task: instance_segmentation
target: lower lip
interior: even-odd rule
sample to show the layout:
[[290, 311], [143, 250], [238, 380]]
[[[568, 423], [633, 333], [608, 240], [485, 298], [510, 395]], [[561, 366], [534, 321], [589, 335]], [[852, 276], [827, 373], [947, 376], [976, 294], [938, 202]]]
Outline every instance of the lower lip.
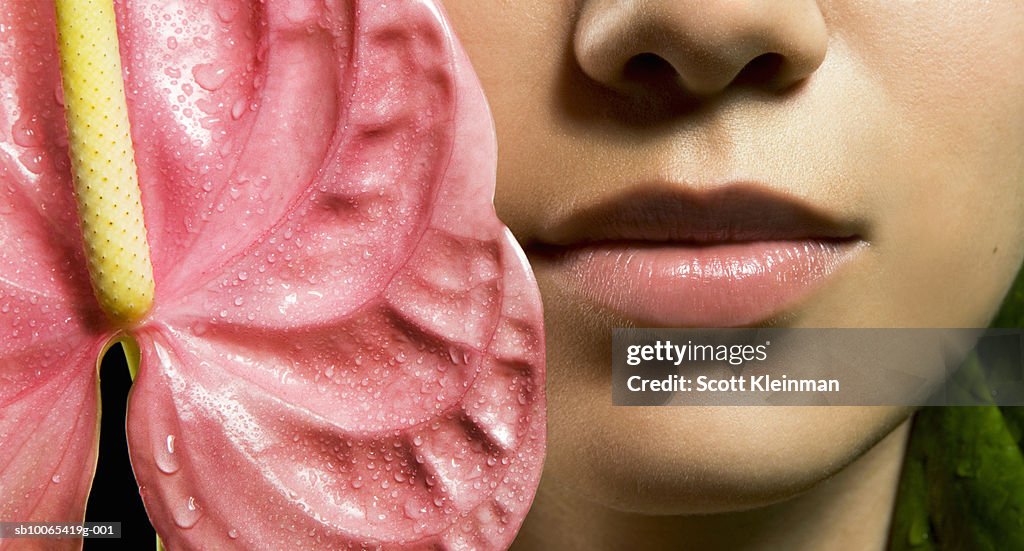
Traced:
[[699, 246], [678, 244], [635, 245], [599, 244], [572, 249], [557, 261], [570, 289], [590, 302], [640, 323], [669, 327], [723, 327], [753, 325], [779, 316], [811, 293], [861, 248], [862, 241], [797, 240], [793, 241], [766, 241]]

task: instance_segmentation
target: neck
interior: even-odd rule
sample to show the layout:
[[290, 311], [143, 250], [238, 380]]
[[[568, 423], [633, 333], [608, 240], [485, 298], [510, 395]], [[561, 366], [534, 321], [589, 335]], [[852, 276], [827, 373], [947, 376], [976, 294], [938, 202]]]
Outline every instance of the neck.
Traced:
[[656, 549], [747, 550], [772, 549], [806, 550], [829, 549], [883, 550], [886, 546], [889, 526], [910, 426], [909, 419], [845, 469], [802, 494], [783, 502], [747, 511], [700, 516], [649, 516], [612, 510], [558, 490], [556, 481], [542, 480], [534, 505], [513, 548], [517, 551], [540, 549]]

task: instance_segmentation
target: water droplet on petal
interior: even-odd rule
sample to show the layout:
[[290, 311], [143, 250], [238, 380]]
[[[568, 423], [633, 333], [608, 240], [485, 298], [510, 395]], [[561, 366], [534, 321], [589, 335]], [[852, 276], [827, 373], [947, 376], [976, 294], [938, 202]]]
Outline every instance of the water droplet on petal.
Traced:
[[176, 472], [180, 469], [180, 464], [174, 450], [175, 436], [169, 434], [166, 438], [164, 445], [158, 446], [154, 453], [156, 465], [160, 471], [166, 474], [172, 474]]
[[44, 158], [42, 154], [34, 151], [29, 151], [19, 156], [19, 160], [24, 167], [34, 174], [41, 174], [43, 171], [43, 162]]
[[232, 3], [222, 3], [217, 9], [217, 14], [221, 21], [225, 23], [230, 23], [236, 16], [238, 9], [236, 5]]
[[173, 514], [175, 522], [180, 528], [187, 529], [193, 527], [198, 521], [202, 515], [199, 505], [193, 496], [189, 496], [185, 502], [176, 507]]
[[17, 123], [13, 129], [13, 138], [16, 144], [23, 147], [38, 147], [43, 145], [43, 139], [27, 121]]
[[240, 97], [231, 107], [231, 119], [237, 120], [241, 119], [246, 112], [246, 108], [249, 108], [248, 101], [245, 97]]
[[225, 67], [221, 67], [211, 64], [198, 64], [193, 69], [193, 75], [197, 84], [209, 91], [215, 91], [223, 86], [229, 75], [228, 71]]
[[427, 513], [427, 503], [418, 497], [413, 497], [406, 501], [404, 508], [404, 512], [407, 517], [411, 519], [416, 519], [421, 517]]

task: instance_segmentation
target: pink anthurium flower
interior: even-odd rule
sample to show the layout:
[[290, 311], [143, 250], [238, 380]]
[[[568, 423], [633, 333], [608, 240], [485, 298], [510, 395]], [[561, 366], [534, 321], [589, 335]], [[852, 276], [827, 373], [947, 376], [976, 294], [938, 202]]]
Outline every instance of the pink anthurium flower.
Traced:
[[[152, 308], [136, 320], [115, 323], [94, 295], [72, 184], [53, 8], [46, 2], [0, 1], [0, 414], [0, 521], [78, 522], [82, 519], [97, 456], [98, 418], [97, 360], [113, 341], [136, 345], [141, 359], [129, 401], [127, 429], [133, 467], [151, 522], [170, 549], [304, 549], [372, 545], [393, 548], [487, 549], [509, 546], [537, 488], [545, 443], [543, 336], [539, 295], [523, 256], [492, 208], [495, 156], [493, 128], [481, 90], [439, 7], [430, 0], [364, 1], [122, 1], [116, 7], [125, 87], [155, 289]], [[74, 549], [81, 540], [45, 540]]]

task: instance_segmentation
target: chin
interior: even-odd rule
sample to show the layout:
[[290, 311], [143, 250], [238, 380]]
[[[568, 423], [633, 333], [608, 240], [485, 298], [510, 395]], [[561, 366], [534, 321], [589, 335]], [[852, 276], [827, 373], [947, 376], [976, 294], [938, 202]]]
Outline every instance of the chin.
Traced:
[[[552, 445], [545, 469], [557, 482], [559, 492], [574, 492], [598, 504], [615, 510], [652, 515], [722, 513], [740, 511], [765, 506], [795, 497], [834, 475], [869, 450], [910, 415], [911, 409], [892, 407], [613, 407], [600, 391], [588, 397], [577, 395], [577, 402], [562, 409], [568, 417], [552, 414], [550, 428]], [[588, 418], [572, 419], [572, 412], [580, 412]]]

